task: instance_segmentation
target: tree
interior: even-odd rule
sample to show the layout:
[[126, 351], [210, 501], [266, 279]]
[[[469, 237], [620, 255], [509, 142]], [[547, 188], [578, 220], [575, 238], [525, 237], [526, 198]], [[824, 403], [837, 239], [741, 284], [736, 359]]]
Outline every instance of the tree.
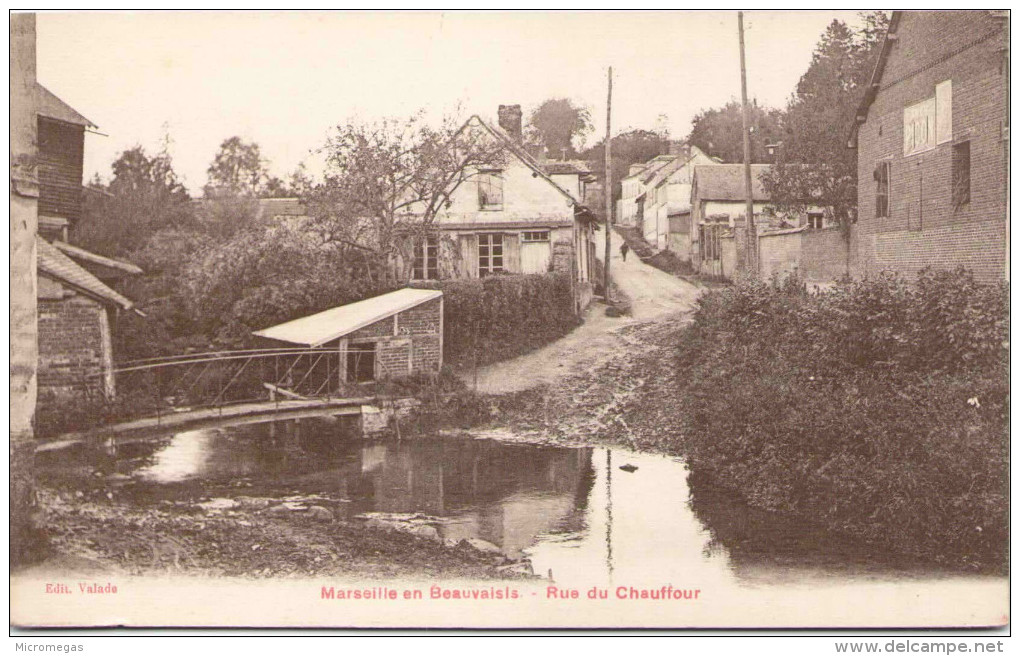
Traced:
[[111, 166], [113, 177], [109, 185], [103, 185], [98, 177], [89, 182], [83, 195], [83, 216], [72, 228], [72, 241], [87, 249], [113, 257], [126, 255], [139, 248], [156, 232], [167, 227], [183, 227], [191, 224], [193, 219], [188, 193], [176, 175], [171, 158], [166, 147], [151, 158], [140, 145], [121, 153]]
[[[702, 110], [692, 121], [692, 128], [687, 140], [691, 145], [696, 146], [709, 155], [717, 157], [726, 162], [743, 162], [742, 128], [742, 111], [741, 102], [731, 101], [722, 108]], [[760, 106], [754, 100], [749, 107], [750, 128], [751, 163], [761, 163], [769, 161], [765, 145], [777, 142], [782, 136], [782, 111]]]
[[217, 243], [199, 252], [182, 272], [180, 282], [187, 314], [194, 318], [194, 331], [227, 343], [249, 341], [251, 331], [374, 295], [395, 288], [367, 271], [375, 265], [365, 252], [345, 244], [325, 241], [319, 234], [288, 225], [262, 225], [236, 233], [231, 239]]
[[571, 100], [564, 98], [557, 98], [544, 101], [532, 113], [529, 119], [530, 132], [529, 139], [534, 143], [543, 145], [548, 149], [549, 157], [560, 158], [572, 157], [576, 154], [574, 142], [575, 138], [582, 138], [592, 130], [591, 116], [587, 108], [575, 106]]
[[[481, 170], [501, 167], [506, 157], [505, 146], [479, 123], [472, 121], [460, 126], [447, 117], [438, 129], [425, 124], [420, 113], [405, 121], [386, 121], [373, 125], [360, 124], [338, 126], [322, 150], [326, 157], [326, 169], [322, 182], [312, 187], [303, 197], [312, 220], [311, 227], [322, 235], [326, 242], [342, 244], [361, 250], [377, 263], [373, 271], [401, 278], [409, 276], [413, 241], [429, 230], [436, 218], [451, 202], [452, 194], [466, 181], [477, 175]], [[398, 262], [404, 263], [404, 270], [399, 270]]]
[[[635, 129], [612, 137], [612, 163], [613, 201], [621, 197], [621, 180], [626, 177], [632, 164], [645, 162], [659, 155], [667, 153], [669, 149], [668, 133], [662, 133], [639, 129]], [[605, 138], [582, 153], [594, 175], [604, 182], [605, 178]]]
[[827, 27], [815, 49], [810, 66], [801, 78], [785, 112], [782, 144], [775, 165], [761, 178], [779, 212], [803, 213], [809, 204], [826, 208], [831, 218], [846, 230], [851, 223], [857, 200], [857, 154], [846, 147], [846, 140], [873, 70], [888, 20], [885, 12], [873, 12], [863, 16], [864, 26], [856, 32], [836, 19]]
[[205, 190], [206, 197], [228, 194], [237, 195], [258, 196], [270, 178], [267, 168], [267, 162], [262, 156], [258, 143], [244, 141], [239, 137], [235, 136], [224, 140], [207, 172], [208, 180]]

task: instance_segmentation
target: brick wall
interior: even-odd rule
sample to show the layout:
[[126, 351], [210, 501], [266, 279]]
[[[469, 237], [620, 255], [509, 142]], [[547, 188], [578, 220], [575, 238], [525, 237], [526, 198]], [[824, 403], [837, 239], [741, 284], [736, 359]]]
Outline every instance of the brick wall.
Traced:
[[86, 391], [86, 380], [89, 393], [102, 394], [105, 382], [103, 377], [85, 377], [104, 370], [104, 365], [112, 359], [107, 311], [101, 303], [69, 291], [71, 295], [60, 299], [40, 297], [38, 306], [39, 352], [39, 408], [42, 413]]
[[[859, 275], [889, 269], [911, 275], [927, 264], [949, 267], [963, 265], [973, 270], [983, 280], [1001, 279], [1006, 269], [1005, 216], [1005, 170], [1008, 142], [1001, 139], [1006, 97], [1002, 23], [985, 11], [904, 12], [878, 93], [858, 136], [859, 222], [855, 229], [858, 248], [852, 273]], [[920, 153], [903, 156], [903, 108], [934, 96], [935, 84], [952, 79], [952, 140]], [[970, 140], [970, 202], [958, 209], [953, 206], [951, 185], [953, 144]], [[874, 169], [880, 160], [891, 161], [889, 217], [876, 218]]]
[[400, 313], [396, 318], [398, 335], [394, 336], [394, 317], [389, 317], [364, 327], [347, 336], [348, 343], [355, 340], [370, 339], [376, 343], [377, 374], [381, 378], [406, 376], [410, 373], [437, 373], [441, 366], [441, 299], [437, 298]]
[[438, 335], [441, 320], [440, 309], [441, 300], [437, 298], [417, 306], [398, 315], [398, 332], [402, 335]]

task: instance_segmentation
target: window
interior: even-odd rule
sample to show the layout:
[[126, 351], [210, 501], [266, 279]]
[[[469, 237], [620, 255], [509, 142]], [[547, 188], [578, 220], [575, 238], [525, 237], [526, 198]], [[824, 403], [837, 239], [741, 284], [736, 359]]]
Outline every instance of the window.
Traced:
[[484, 171], [477, 174], [478, 186], [478, 190], [479, 208], [483, 210], [501, 210], [503, 205], [503, 181], [501, 171]]
[[933, 148], [938, 144], [946, 143], [952, 140], [952, 80], [946, 80], [936, 85], [934, 96], [904, 108], [904, 141], [903, 154], [907, 156]]
[[478, 235], [479, 273], [480, 277], [503, 271], [503, 251], [502, 234], [498, 233], [484, 233]]
[[933, 148], [936, 140], [936, 127], [935, 123], [936, 105], [936, 99], [933, 97], [905, 108], [904, 113], [904, 152], [905, 156]]
[[522, 241], [526, 243], [541, 242], [549, 242], [549, 231], [531, 231], [529, 232], [523, 232]]
[[821, 213], [813, 213], [808, 213], [807, 220], [807, 224], [809, 228], [813, 230], [820, 229], [824, 228], [824, 215]]
[[970, 202], [970, 141], [964, 141], [953, 146], [952, 171], [952, 200], [954, 209], [959, 209], [964, 205]]
[[874, 172], [874, 178], [876, 182], [875, 217], [889, 217], [889, 189], [891, 166], [891, 162], [885, 161], [878, 164]]
[[414, 262], [412, 272], [412, 278], [416, 280], [423, 280], [428, 279], [433, 280], [439, 278], [438, 267], [438, 257], [439, 249], [438, 236], [434, 235], [430, 235], [417, 241], [415, 245], [414, 258]]

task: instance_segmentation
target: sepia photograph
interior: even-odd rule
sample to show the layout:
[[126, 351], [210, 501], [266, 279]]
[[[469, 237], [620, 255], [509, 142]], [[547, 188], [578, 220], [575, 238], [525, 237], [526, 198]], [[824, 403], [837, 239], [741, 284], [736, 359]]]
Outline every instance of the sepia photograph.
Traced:
[[[578, 630], [965, 630], [978, 641], [961, 651], [1000, 651], [1010, 624], [1009, 386], [1010, 14], [1008, 10], [745, 10], [664, 11], [10, 11], [10, 626], [13, 634], [71, 628]], [[860, 636], [822, 651], [940, 651]]]

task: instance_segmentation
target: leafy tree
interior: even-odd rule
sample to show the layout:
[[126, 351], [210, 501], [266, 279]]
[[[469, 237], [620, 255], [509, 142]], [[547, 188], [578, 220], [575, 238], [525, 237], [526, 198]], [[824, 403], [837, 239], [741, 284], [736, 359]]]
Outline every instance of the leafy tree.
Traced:
[[[311, 225], [327, 242], [345, 245], [361, 251], [375, 262], [372, 272], [402, 278], [409, 276], [413, 238], [426, 232], [439, 214], [450, 205], [453, 192], [482, 169], [498, 167], [505, 161], [505, 147], [480, 125], [472, 122], [462, 126], [446, 118], [438, 129], [425, 124], [419, 114], [405, 121], [386, 121], [373, 125], [362, 124], [338, 126], [323, 148], [327, 164], [322, 183], [313, 186], [303, 197], [312, 220]], [[405, 271], [396, 265], [402, 261]]]
[[840, 21], [833, 21], [827, 28], [816, 47], [809, 68], [801, 78], [786, 110], [781, 148], [776, 163], [762, 179], [779, 211], [802, 213], [810, 203], [827, 208], [832, 219], [845, 228], [850, 225], [857, 200], [857, 154], [846, 147], [846, 139], [871, 76], [888, 21], [885, 12], [873, 12], [863, 16], [864, 26], [856, 32]]
[[548, 150], [549, 156], [553, 158], [572, 157], [576, 154], [574, 140], [582, 138], [592, 130], [591, 116], [587, 108], [576, 106], [571, 100], [564, 98], [557, 98], [544, 101], [532, 112], [529, 121], [530, 132], [529, 138], [533, 143], [544, 145]]
[[175, 173], [170, 155], [165, 149], [153, 156], [148, 156], [140, 145], [121, 153], [112, 165], [113, 178], [107, 187], [96, 177], [87, 185], [83, 205], [83, 217], [72, 227], [71, 240], [87, 249], [110, 256], [124, 256], [141, 247], [156, 231], [169, 227], [180, 227], [190, 225], [193, 219], [188, 194]]
[[366, 272], [374, 265], [363, 252], [345, 245], [326, 241], [318, 234], [287, 225], [265, 225], [238, 232], [230, 239], [200, 250], [181, 274], [182, 294], [189, 315], [196, 318], [195, 331], [225, 341], [247, 341], [251, 331], [393, 289]]
[[262, 156], [258, 143], [243, 141], [240, 137], [234, 136], [223, 141], [207, 173], [209, 179], [204, 191], [207, 197], [227, 194], [255, 196], [260, 194], [269, 180], [266, 160]]
[[[742, 111], [741, 102], [731, 101], [722, 108], [702, 110], [692, 121], [692, 129], [687, 140], [692, 145], [696, 146], [709, 155], [717, 157], [726, 162], [743, 162], [742, 121]], [[760, 106], [754, 100], [749, 106], [750, 154], [752, 163], [768, 162], [768, 155], [765, 146], [782, 138], [782, 111]]]
[[[630, 166], [636, 163], [643, 163], [658, 155], [667, 153], [669, 149], [668, 134], [640, 129], [635, 129], [612, 137], [612, 164], [613, 198], [614, 202], [621, 197], [621, 180], [628, 175]], [[604, 182], [605, 176], [605, 138], [582, 153], [594, 175]]]

